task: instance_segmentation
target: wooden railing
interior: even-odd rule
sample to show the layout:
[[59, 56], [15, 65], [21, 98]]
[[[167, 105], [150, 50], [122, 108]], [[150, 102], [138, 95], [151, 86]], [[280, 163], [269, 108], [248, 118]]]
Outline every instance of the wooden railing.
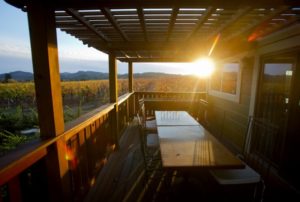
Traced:
[[[47, 157], [49, 148], [54, 146], [57, 142], [64, 142], [65, 158], [68, 162], [68, 174], [70, 177], [70, 181], [69, 185], [71, 189], [73, 201], [81, 201], [84, 197], [89, 189], [95, 182], [96, 177], [98, 173], [107, 160], [108, 155], [113, 151], [117, 143], [113, 135], [114, 125], [111, 121], [112, 113], [116, 106], [115, 102], [100, 107], [92, 111], [67, 125], [64, 133], [54, 138], [43, 140], [37, 140], [18, 148], [18, 150], [8, 154], [0, 159], [0, 202], [5, 201], [43, 201], [49, 197], [46, 169], [50, 169], [47, 163], [48, 159]], [[119, 129], [118, 138], [120, 138], [123, 130], [126, 128], [130, 119], [129, 104], [130, 97], [133, 96], [133, 92], [119, 97], [118, 108]]]
[[[124, 130], [127, 126], [129, 122], [133, 115], [130, 110], [130, 101], [132, 96], [133, 98], [134, 94], [126, 94], [120, 97], [119, 96], [118, 107], [118, 112], [119, 130], [119, 135], [122, 135]], [[120, 136], [119, 137], [120, 139]]]
[[[68, 185], [71, 189], [72, 201], [82, 201], [90, 188], [94, 185], [97, 175], [105, 163], [110, 153], [113, 152], [124, 130], [135, 113], [138, 106], [138, 100], [142, 98], [149, 100], [146, 106], [147, 112], [152, 115], [155, 109], [180, 109], [189, 111], [197, 117], [196, 108], [199, 103], [206, 98], [206, 93], [174, 93], [152, 92], [137, 92], [135, 93], [129, 93], [119, 97], [118, 104], [112, 103], [102, 106], [86, 114], [67, 125], [64, 133], [56, 137], [45, 140], [37, 140], [28, 144], [21, 146], [18, 150], [8, 154], [0, 159], [0, 202], [5, 201], [43, 201], [49, 198], [51, 188], [48, 182], [49, 177], [46, 171], [50, 169], [53, 162], [49, 161], [50, 149], [58, 144], [63, 144], [64, 152], [64, 157], [68, 162], [66, 175], [71, 179]], [[113, 117], [116, 111], [118, 112], [117, 123], [118, 126], [117, 137], [114, 136], [116, 124]], [[165, 101], [177, 104], [171, 104], [165, 105]]]
[[135, 113], [137, 113], [137, 109], [139, 109], [139, 105], [142, 101], [145, 105], [146, 115], [149, 116], [154, 116], [154, 110], [181, 110], [188, 111], [195, 119], [199, 120], [203, 117], [202, 113], [203, 105], [202, 105], [205, 101], [207, 96], [206, 92], [189, 93], [161, 92], [135, 92]]

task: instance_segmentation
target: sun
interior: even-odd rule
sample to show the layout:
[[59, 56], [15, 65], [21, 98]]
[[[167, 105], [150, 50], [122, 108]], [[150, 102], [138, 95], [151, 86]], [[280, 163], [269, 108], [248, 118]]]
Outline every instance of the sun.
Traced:
[[201, 58], [191, 63], [192, 73], [201, 78], [205, 78], [210, 76], [214, 71], [215, 67], [213, 60], [209, 58]]

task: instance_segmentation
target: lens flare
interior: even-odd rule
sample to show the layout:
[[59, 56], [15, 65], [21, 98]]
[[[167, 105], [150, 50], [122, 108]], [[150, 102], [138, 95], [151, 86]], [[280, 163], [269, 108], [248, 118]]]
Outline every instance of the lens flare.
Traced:
[[212, 53], [220, 38], [221, 34], [219, 33], [215, 38], [211, 48], [208, 54], [209, 57]]
[[78, 160], [76, 156], [74, 151], [69, 146], [65, 145], [65, 158], [69, 163], [70, 168], [71, 170], [75, 170], [78, 164]]
[[201, 78], [209, 77], [213, 72], [215, 67], [213, 60], [209, 58], [200, 58], [200, 59], [195, 61], [192, 65], [193, 71], [194, 74]]

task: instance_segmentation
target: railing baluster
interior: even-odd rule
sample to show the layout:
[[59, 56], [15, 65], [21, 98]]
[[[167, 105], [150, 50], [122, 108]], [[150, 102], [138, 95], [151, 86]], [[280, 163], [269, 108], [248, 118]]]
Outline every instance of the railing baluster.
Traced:
[[[1, 168], [0, 176], [1, 186], [8, 184], [7, 193], [14, 193], [8, 196], [14, 197], [10, 201], [20, 201], [22, 197], [23, 189], [20, 185], [19, 178], [23, 184], [23, 179], [19, 177], [26, 170], [35, 166], [39, 160], [44, 162], [48, 147], [52, 146], [59, 141], [63, 142], [67, 153], [68, 151], [74, 156], [70, 156], [68, 169], [72, 176], [73, 200], [81, 200], [85, 195], [91, 185], [95, 182], [95, 178], [97, 174], [101, 169], [105, 163], [109, 154], [114, 150], [115, 143], [112, 134], [111, 111], [112, 113], [115, 103], [111, 103], [99, 108], [86, 116], [84, 115], [70, 124], [68, 129], [60, 136], [53, 138], [41, 143], [29, 151], [25, 152], [21, 158], [29, 158], [30, 161], [23, 162], [18, 164], [19, 160]], [[139, 99], [143, 98], [169, 100], [187, 101], [192, 101], [193, 97], [190, 93], [149, 92], [137, 92], [123, 96], [119, 100], [119, 122], [120, 128], [119, 135], [127, 127], [127, 123], [130, 119], [131, 111], [136, 114], [138, 107]], [[193, 103], [199, 99], [205, 99], [205, 93], [197, 93]], [[151, 109], [146, 107], [148, 115], [154, 115], [154, 104]], [[14, 173], [10, 177], [4, 176], [6, 169], [10, 169], [10, 173]], [[46, 188], [41, 188], [43, 195], [48, 195]], [[191, 103], [185, 106], [187, 111]], [[32, 170], [32, 175], [39, 170]], [[159, 107], [165, 107], [158, 102]], [[171, 109], [172, 106], [166, 106]], [[173, 105], [177, 105], [176, 101]]]
[[86, 142], [85, 134], [84, 130], [83, 130], [78, 133], [79, 141], [79, 163], [81, 164], [79, 164], [81, 175], [81, 187], [80, 187], [84, 195], [86, 193], [89, 185], [89, 180], [88, 165], [89, 167], [87, 160], [88, 157], [86, 147], [87, 147]]
[[8, 186], [9, 196], [10, 202], [17, 202], [22, 201], [22, 197], [20, 188], [20, 184], [19, 177], [17, 176], [15, 177], [9, 181]]

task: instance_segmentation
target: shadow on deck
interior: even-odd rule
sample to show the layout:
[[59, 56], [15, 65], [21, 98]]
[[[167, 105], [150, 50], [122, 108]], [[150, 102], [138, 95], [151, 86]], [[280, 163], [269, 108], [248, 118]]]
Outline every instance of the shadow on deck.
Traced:
[[[226, 201], [252, 201], [252, 187], [230, 187], [228, 191], [219, 187], [211, 177], [207, 170], [195, 173], [182, 173], [171, 180], [167, 180], [160, 175], [150, 182], [146, 183], [144, 167], [142, 155], [140, 148], [137, 125], [137, 121], [133, 120], [130, 124], [120, 140], [120, 146], [119, 150], [111, 154], [107, 162], [99, 174], [98, 177], [84, 201], [89, 202], [108, 201], [112, 202], [127, 201], [163, 201], [199, 201], [203, 202]], [[275, 189], [277, 191], [267, 190], [264, 201], [298, 201], [300, 197], [297, 194]]]
[[118, 151], [112, 153], [109, 157], [108, 161], [102, 169], [97, 178], [93, 186], [87, 196], [85, 200], [86, 202], [101, 201], [125, 201], [136, 194], [132, 193], [137, 189], [138, 183], [143, 177], [143, 165], [142, 154], [140, 150], [139, 140], [138, 135], [138, 130], [136, 120], [132, 121], [122, 136], [120, 140], [120, 147]]

